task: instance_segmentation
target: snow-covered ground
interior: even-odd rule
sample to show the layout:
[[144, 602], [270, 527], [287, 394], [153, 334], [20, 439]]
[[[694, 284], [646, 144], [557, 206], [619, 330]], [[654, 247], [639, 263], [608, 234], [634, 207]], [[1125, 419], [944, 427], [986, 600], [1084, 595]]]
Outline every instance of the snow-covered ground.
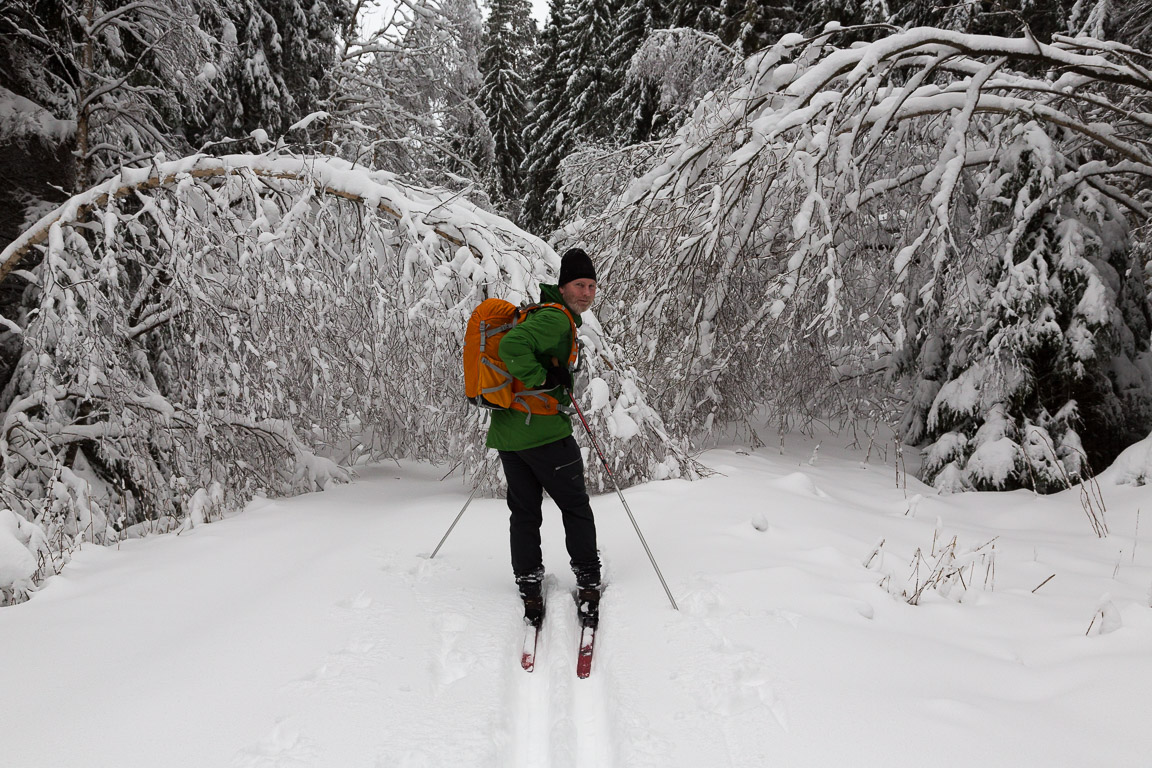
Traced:
[[[894, 468], [825, 439], [814, 462], [813, 443], [789, 436], [780, 449], [716, 449], [701, 458], [722, 474], [694, 483], [667, 480], [625, 492], [679, 605], [673, 612], [615, 493], [594, 498], [608, 583], [592, 678], [575, 677], [577, 631], [558, 517], [553, 507], [544, 526], [550, 612], [534, 674], [521, 671], [519, 608], [507, 565], [506, 512], [501, 499], [475, 500], [435, 560], [427, 557], [466, 499], [468, 489], [438, 468], [408, 463], [367, 467], [354, 484], [288, 500], [257, 500], [245, 512], [183, 533], [127, 542], [118, 549], [88, 547], [26, 604], [0, 609], [0, 764], [13, 767], [330, 766], [334, 768], [522, 767], [925, 766], [1147, 766], [1152, 758], [1152, 493], [1141, 487], [1101, 484], [1111, 535], [1094, 537], [1078, 492], [1043, 498], [1026, 492], [938, 496]], [[944, 588], [923, 590], [915, 607], [901, 597], [927, 579], [942, 553], [955, 553]]]

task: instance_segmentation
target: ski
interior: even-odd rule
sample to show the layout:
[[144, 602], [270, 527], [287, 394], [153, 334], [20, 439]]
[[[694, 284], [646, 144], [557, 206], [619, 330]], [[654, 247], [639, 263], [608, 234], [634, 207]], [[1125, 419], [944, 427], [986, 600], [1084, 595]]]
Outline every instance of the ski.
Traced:
[[594, 645], [595, 632], [598, 625], [599, 615], [600, 591], [598, 587], [580, 587], [574, 596], [576, 601], [578, 619], [581, 627], [581, 632], [577, 663], [577, 675], [581, 680], [590, 677]]
[[584, 626], [582, 629], [577, 662], [577, 674], [579, 679], [585, 679], [590, 676], [593, 656], [595, 632], [597, 628], [590, 626]]
[[532, 672], [534, 668], [536, 653], [540, 631], [539, 627], [529, 623], [525, 625], [525, 633], [522, 649], [521, 664], [523, 669], [528, 672]]

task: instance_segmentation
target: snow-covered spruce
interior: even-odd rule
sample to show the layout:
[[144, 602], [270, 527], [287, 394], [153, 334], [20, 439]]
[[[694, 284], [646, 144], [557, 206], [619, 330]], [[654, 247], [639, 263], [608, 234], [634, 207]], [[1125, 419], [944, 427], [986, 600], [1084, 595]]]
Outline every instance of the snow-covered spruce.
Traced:
[[1132, 109], [1152, 92], [1152, 81], [1130, 48], [1085, 37], [1037, 41], [916, 28], [858, 42], [875, 34], [831, 25], [816, 36], [785, 35], [774, 47], [751, 56], [714, 96], [701, 102], [659, 160], [599, 216], [593, 204], [570, 230], [607, 254], [603, 320], [625, 331], [642, 377], [649, 382], [687, 382], [661, 391], [653, 402], [671, 426], [699, 435], [768, 403], [786, 418], [877, 419], [890, 423], [904, 440], [933, 447], [925, 478], [942, 488], [1062, 488], [1152, 429], [1152, 376], [1147, 362], [1151, 312], [1143, 285], [1143, 266], [1130, 249], [1129, 223], [1149, 216], [1136, 190], [1152, 176], [1152, 155], [1145, 140], [1152, 116]]
[[[373, 456], [409, 456], [436, 461], [466, 460], [482, 444], [476, 410], [467, 407], [460, 391], [460, 342], [470, 309], [489, 294], [526, 302], [559, 264], [545, 243], [449, 192], [425, 190], [332, 158], [239, 155], [222, 157], [197, 156], [123, 173], [65, 203], [0, 253], [0, 273], [27, 286], [17, 315], [1, 319], [5, 333], [19, 339], [19, 359], [0, 397], [0, 504], [24, 521], [11, 534], [37, 565], [30, 574], [23, 555], [6, 588], [26, 585], [54, 571], [78, 540], [103, 542], [206, 518], [220, 507], [240, 507], [255, 491], [289, 495], [349, 477], [347, 468]], [[627, 360], [610, 342], [595, 340], [596, 358], [624, 373], [606, 373], [599, 362], [589, 365], [598, 399], [606, 386], [612, 412], [591, 409], [622, 482], [688, 473], [681, 443], [665, 436], [658, 418], [646, 408]], [[23, 255], [39, 252], [38, 265], [7, 272]]]

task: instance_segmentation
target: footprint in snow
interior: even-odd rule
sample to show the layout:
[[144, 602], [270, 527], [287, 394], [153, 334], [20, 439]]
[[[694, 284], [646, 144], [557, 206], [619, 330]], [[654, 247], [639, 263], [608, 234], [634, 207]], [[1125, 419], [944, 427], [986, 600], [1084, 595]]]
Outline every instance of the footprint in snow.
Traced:
[[441, 686], [447, 686], [466, 676], [475, 666], [477, 655], [461, 644], [464, 633], [468, 626], [468, 621], [464, 616], [452, 613], [442, 615], [438, 620], [442, 642], [438, 659], [438, 678]]
[[373, 602], [373, 598], [363, 591], [361, 591], [355, 597], [341, 601], [337, 604], [341, 607], [353, 610], [364, 610], [370, 607]]
[[743, 653], [734, 659], [727, 674], [716, 677], [701, 689], [699, 700], [701, 708], [727, 718], [753, 710], [766, 710], [783, 731], [788, 731], [785, 707], [772, 682], [768, 663], [755, 654]]
[[292, 768], [296, 766], [308, 766], [313, 764], [314, 750], [298, 731], [279, 722], [268, 734], [255, 745], [241, 750], [232, 761], [233, 768]]
[[409, 751], [399, 756], [391, 755], [381, 756], [377, 758], [375, 768], [431, 768], [433, 764], [428, 755], [422, 751]]
[[353, 656], [366, 656], [370, 654], [377, 645], [374, 641], [363, 639], [355, 639], [350, 641], [345, 647], [343, 653]]

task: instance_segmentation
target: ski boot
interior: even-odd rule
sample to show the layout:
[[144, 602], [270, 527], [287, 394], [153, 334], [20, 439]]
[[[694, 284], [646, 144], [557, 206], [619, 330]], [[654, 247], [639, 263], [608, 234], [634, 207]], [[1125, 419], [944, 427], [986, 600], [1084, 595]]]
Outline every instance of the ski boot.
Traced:
[[541, 628], [545, 613], [545, 606], [543, 597], [539, 595], [534, 597], [527, 597], [523, 598], [524, 606], [524, 619], [525, 623], [537, 628]]
[[599, 586], [579, 587], [576, 596], [579, 620], [582, 627], [596, 628], [598, 624], [600, 598], [601, 594]]
[[525, 623], [539, 628], [542, 624], [545, 612], [545, 606], [542, 591], [542, 585], [544, 573], [542, 568], [530, 574], [516, 577], [520, 594], [524, 604], [524, 617]]

